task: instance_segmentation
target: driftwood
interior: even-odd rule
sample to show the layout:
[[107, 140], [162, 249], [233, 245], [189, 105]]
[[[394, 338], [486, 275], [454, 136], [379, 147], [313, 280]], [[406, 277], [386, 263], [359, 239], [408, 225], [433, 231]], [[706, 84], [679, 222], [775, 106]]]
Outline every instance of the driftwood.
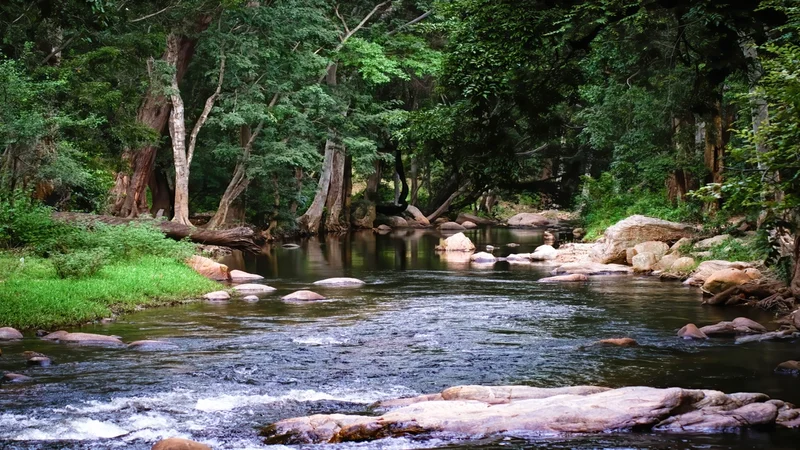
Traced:
[[743, 300], [749, 298], [755, 298], [759, 300], [766, 298], [785, 289], [785, 286], [777, 282], [770, 282], [766, 283], [749, 283], [729, 288], [715, 295], [703, 303], [713, 305], [722, 305], [727, 304], [732, 298], [734, 303], [738, 300]]
[[142, 219], [137, 219], [69, 212], [57, 212], [52, 215], [57, 220], [66, 222], [87, 224], [98, 223], [113, 225], [123, 225], [133, 223], [151, 224], [160, 229], [167, 237], [177, 240], [187, 238], [193, 242], [202, 244], [222, 246], [254, 253], [260, 253], [262, 249], [261, 244], [263, 240], [252, 228], [240, 227], [224, 230], [210, 230], [188, 226], [174, 222]]

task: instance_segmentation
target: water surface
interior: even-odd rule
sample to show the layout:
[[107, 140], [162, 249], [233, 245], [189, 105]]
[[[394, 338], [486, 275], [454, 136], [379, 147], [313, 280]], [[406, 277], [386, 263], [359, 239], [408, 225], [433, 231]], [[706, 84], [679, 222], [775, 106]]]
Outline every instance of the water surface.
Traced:
[[[702, 307], [699, 290], [650, 277], [604, 277], [582, 284], [541, 284], [535, 280], [548, 276], [549, 266], [497, 264], [482, 268], [456, 258], [448, 260], [432, 251], [442, 236], [433, 231], [412, 231], [379, 236], [368, 233], [299, 242], [300, 249], [272, 248], [268, 254], [257, 257], [232, 256], [227, 264], [263, 275], [279, 291], [251, 304], [236, 299], [222, 304], [201, 302], [127, 315], [115, 323], [82, 327], [81, 331], [119, 335], [126, 341], [162, 338], [178, 345], [179, 350], [148, 352], [119, 349], [74, 347], [31, 339], [3, 345], [0, 369], [34, 376], [35, 384], [0, 386], [0, 449], [121, 448], [146, 449], [161, 437], [182, 436], [228, 449], [267, 448], [257, 435], [258, 427], [287, 417], [328, 412], [369, 413], [369, 403], [384, 399], [434, 392], [459, 384], [520, 384], [545, 387], [584, 384], [619, 386], [639, 385], [763, 392], [780, 399], [800, 403], [798, 380], [771, 372], [779, 362], [800, 357], [791, 341], [737, 345], [729, 338], [690, 343], [676, 339], [675, 331], [688, 322], [704, 325], [745, 315], [770, 326], [771, 315], [751, 309]], [[511, 436], [473, 441], [389, 439], [371, 443], [336, 446], [349, 449], [431, 447], [485, 449], [508, 448], [795, 448], [796, 433], [786, 432], [753, 432], [715, 436], [618, 435], [550, 437]], [[467, 232], [480, 249], [491, 243], [497, 256], [530, 251], [542, 242], [541, 230], [480, 229]], [[329, 297], [328, 301], [306, 304], [281, 302], [280, 295], [309, 287]], [[310, 283], [332, 276], [353, 276], [368, 282], [361, 288], [316, 288]], [[631, 336], [642, 345], [636, 348], [609, 348], [589, 345], [600, 338]], [[53, 357], [53, 367], [27, 369], [21, 351], [34, 350]]]

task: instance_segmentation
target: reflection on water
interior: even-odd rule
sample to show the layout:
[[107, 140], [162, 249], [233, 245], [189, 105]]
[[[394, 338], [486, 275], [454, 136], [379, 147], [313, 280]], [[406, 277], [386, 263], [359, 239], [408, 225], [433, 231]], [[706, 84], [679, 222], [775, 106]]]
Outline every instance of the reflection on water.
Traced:
[[[704, 307], [697, 289], [645, 277], [607, 277], [580, 284], [539, 284], [536, 279], [547, 276], [550, 268], [541, 264], [511, 265], [502, 261], [487, 269], [447, 259], [433, 252], [442, 236], [433, 230], [411, 230], [376, 236], [370, 232], [302, 241], [297, 249], [274, 248], [259, 257], [234, 254], [225, 263], [261, 275], [278, 290], [256, 302], [198, 303], [131, 314], [117, 323], [84, 327], [81, 331], [121, 335], [124, 340], [165, 339], [177, 344], [179, 351], [141, 352], [128, 350], [72, 347], [31, 339], [3, 345], [0, 370], [25, 373], [37, 379], [34, 384], [0, 386], [0, 448], [148, 448], [157, 438], [175, 435], [201, 440], [220, 448], [262, 448], [255, 428], [286, 417], [324, 412], [367, 413], [369, 404], [380, 399], [434, 392], [456, 384], [518, 384], [556, 386], [580, 384], [674, 386], [764, 392], [774, 397], [800, 403], [797, 379], [775, 375], [771, 370], [778, 362], [797, 358], [793, 342], [735, 344], [729, 338], [690, 343], [676, 339], [674, 332], [688, 321], [702, 325], [745, 315], [769, 325], [770, 316], [750, 309]], [[463, 448], [793, 448], [794, 433], [747, 433], [742, 435], [669, 437], [654, 435], [575, 436], [562, 439], [501, 438], [472, 442], [388, 440], [339, 448], [395, 448], [432, 447]], [[530, 252], [543, 241], [539, 230], [479, 229], [466, 232], [480, 250], [492, 244], [496, 256]], [[313, 286], [330, 301], [309, 304], [281, 302], [280, 296], [298, 289], [312, 288], [313, 281], [334, 276], [353, 276], [368, 282], [361, 288], [325, 288]], [[27, 368], [20, 352], [31, 349], [54, 357], [50, 368]], [[608, 348], [589, 345], [600, 338], [631, 336], [642, 345], [636, 348]]]

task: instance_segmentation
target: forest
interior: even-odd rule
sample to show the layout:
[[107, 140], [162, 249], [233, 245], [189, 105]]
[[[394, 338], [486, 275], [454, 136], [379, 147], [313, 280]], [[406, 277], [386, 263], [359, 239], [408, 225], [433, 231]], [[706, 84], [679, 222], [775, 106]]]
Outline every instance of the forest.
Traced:
[[430, 220], [464, 210], [495, 218], [501, 201], [543, 209], [578, 210], [592, 237], [619, 219], [634, 213], [724, 227], [732, 217], [748, 217], [763, 233], [763, 246], [791, 280], [793, 248], [781, 248], [778, 237], [797, 234], [800, 156], [797, 127], [800, 7], [792, 1], [769, 0], [733, 2], [659, 0], [630, 2], [442, 0], [333, 1], [321, 0], [225, 1], [13, 0], [0, 6], [2, 107], [0, 114], [0, 243], [8, 248], [37, 246], [30, 210], [92, 213], [124, 219], [154, 217], [211, 231], [246, 223], [263, 238], [336, 232], [371, 227], [413, 205]]

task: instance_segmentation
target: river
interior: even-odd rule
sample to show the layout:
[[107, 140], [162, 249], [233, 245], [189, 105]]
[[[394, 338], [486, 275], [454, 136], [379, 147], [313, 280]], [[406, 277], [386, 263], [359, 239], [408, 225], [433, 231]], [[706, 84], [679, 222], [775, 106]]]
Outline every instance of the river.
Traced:
[[[520, 384], [545, 387], [586, 384], [615, 387], [637, 385], [763, 392], [778, 399], [800, 403], [800, 386], [796, 378], [774, 375], [773, 368], [780, 362], [798, 357], [794, 343], [770, 342], [735, 345], [731, 338], [694, 342], [676, 339], [675, 331], [688, 322], [704, 325], [744, 315], [768, 325], [773, 316], [753, 309], [702, 307], [700, 290], [650, 277], [601, 277], [584, 284], [542, 284], [535, 280], [548, 275], [548, 266], [500, 263], [485, 268], [443, 259], [433, 251], [440, 238], [435, 231], [414, 231], [377, 236], [369, 232], [301, 242], [298, 249], [274, 248], [259, 257], [232, 256], [227, 264], [263, 275], [277, 291], [252, 304], [235, 299], [225, 303], [194, 302], [181, 306], [141, 311], [109, 324], [86, 325], [80, 331], [117, 335], [127, 342], [142, 339], [163, 339], [175, 343], [180, 350], [154, 351], [68, 346], [30, 338], [3, 345], [0, 369], [33, 376], [35, 383], [0, 386], [0, 448], [41, 449], [148, 448], [161, 437], [180, 436], [206, 442], [219, 449], [265, 449], [257, 428], [286, 417], [330, 412], [367, 413], [372, 401], [435, 392], [457, 384]], [[548, 437], [503, 437], [473, 441], [389, 439], [371, 443], [338, 445], [331, 448], [361, 449], [444, 448], [703, 448], [796, 448], [796, 432], [749, 432], [716, 436], [681, 436], [646, 434]], [[480, 229], [466, 232], [480, 250], [488, 244], [496, 246], [495, 255], [529, 252], [542, 243], [541, 230]], [[314, 288], [330, 300], [308, 304], [282, 302], [279, 296], [311, 286], [312, 281], [335, 276], [353, 276], [368, 282], [362, 288]], [[613, 348], [588, 345], [600, 338], [632, 336], [642, 345], [635, 348]], [[26, 368], [21, 350], [39, 351], [54, 359], [51, 367]]]

